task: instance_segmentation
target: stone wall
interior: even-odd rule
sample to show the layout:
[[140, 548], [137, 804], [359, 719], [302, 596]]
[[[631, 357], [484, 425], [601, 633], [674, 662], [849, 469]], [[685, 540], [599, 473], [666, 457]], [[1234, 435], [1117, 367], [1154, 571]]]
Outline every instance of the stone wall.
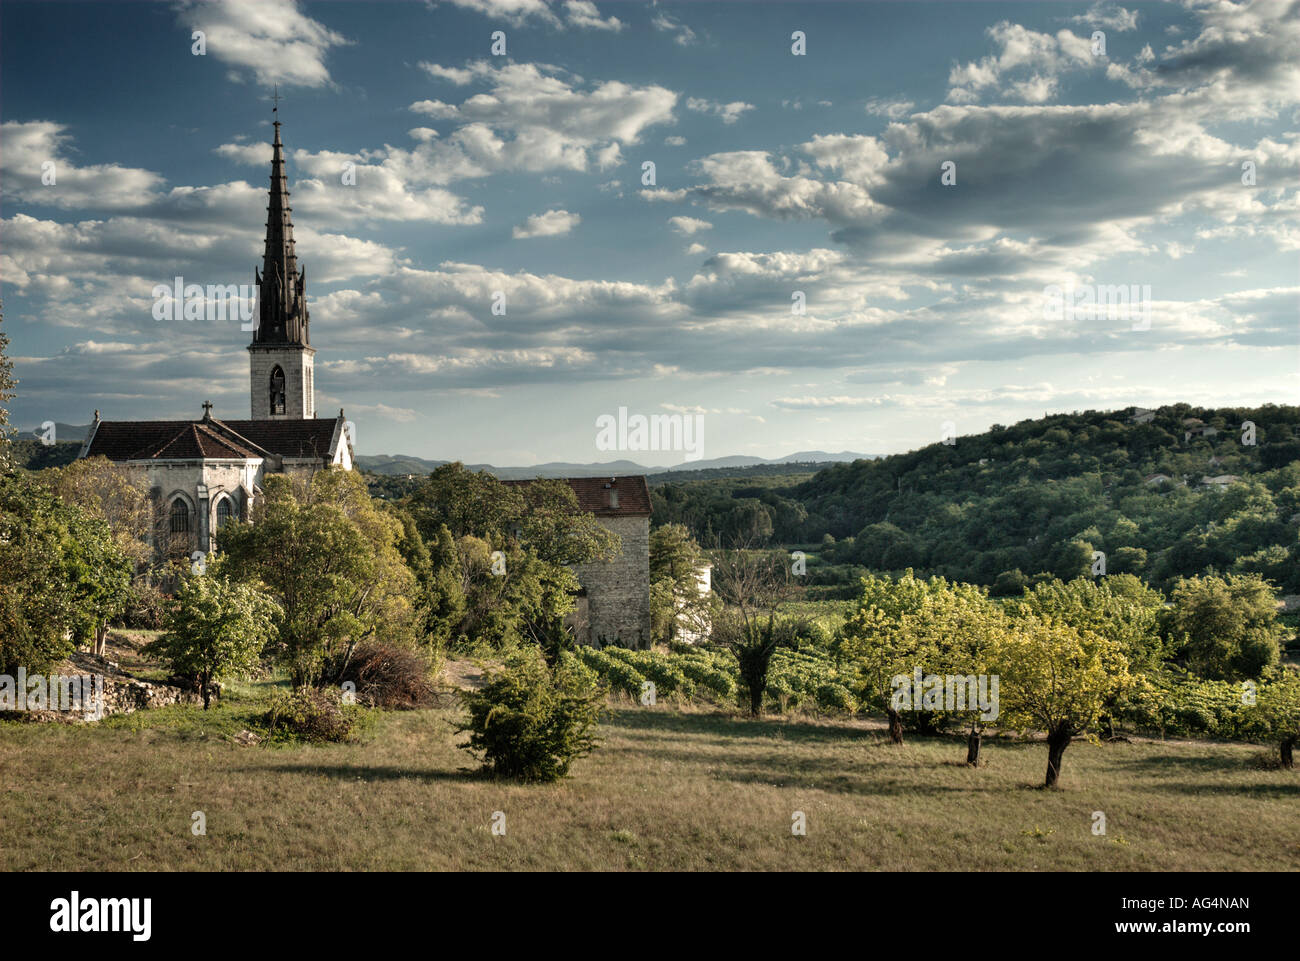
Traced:
[[579, 624], [580, 639], [592, 645], [615, 644], [628, 648], [645, 649], [651, 645], [651, 626], [649, 596], [649, 516], [629, 516], [625, 517], [596, 517], [600, 524], [621, 538], [621, 551], [614, 560], [575, 566], [574, 572], [586, 592], [586, 626]]
[[[251, 345], [250, 350], [250, 369], [251, 419], [309, 419], [314, 417], [314, 349], [309, 347], [274, 345]], [[273, 416], [270, 411], [270, 375], [276, 364], [281, 367], [285, 376], [285, 414]]]

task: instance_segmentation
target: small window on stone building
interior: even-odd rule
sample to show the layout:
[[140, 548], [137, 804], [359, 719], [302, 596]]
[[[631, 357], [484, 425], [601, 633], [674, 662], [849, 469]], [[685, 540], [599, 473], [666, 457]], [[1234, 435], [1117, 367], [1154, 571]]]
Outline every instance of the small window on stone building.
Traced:
[[172, 502], [170, 513], [170, 531], [175, 534], [189, 534], [190, 528], [189, 508], [182, 498], [178, 498]]
[[619, 506], [619, 492], [615, 489], [611, 489], [609, 493], [609, 505], [611, 509], [617, 509]]
[[218, 502], [216, 514], [216, 525], [218, 530], [233, 520], [232, 504], [229, 498], [224, 497]]
[[286, 412], [285, 389], [285, 376], [281, 367], [277, 365], [272, 370], [270, 380], [270, 397], [269, 410], [272, 415], [282, 415]]
[[314, 416], [314, 395], [313, 370], [309, 367], [306, 372], [306, 387], [305, 410], [306, 416]]

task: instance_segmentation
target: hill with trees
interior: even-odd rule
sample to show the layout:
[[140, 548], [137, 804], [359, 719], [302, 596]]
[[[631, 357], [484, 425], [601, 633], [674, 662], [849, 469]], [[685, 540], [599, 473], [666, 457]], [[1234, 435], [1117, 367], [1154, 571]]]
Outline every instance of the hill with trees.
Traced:
[[1038, 573], [1067, 579], [1092, 571], [1099, 551], [1107, 573], [1131, 573], [1167, 588], [1177, 578], [1211, 571], [1262, 574], [1287, 592], [1300, 591], [1300, 408], [1289, 406], [1206, 409], [1178, 403], [1157, 410], [1091, 411], [1047, 416], [883, 458], [829, 466], [802, 483], [715, 481], [661, 485], [656, 488], [654, 524], [683, 523], [704, 545], [744, 536], [792, 547], [806, 545], [818, 552], [811, 579], [856, 581], [856, 573], [832, 567], [900, 571], [911, 568], [956, 580], [993, 586], [996, 592], [1016, 594]]

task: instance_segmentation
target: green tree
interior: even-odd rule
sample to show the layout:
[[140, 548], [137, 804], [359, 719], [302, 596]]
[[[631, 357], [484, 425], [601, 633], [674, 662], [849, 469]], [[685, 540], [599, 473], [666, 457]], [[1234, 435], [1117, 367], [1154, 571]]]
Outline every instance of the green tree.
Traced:
[[257, 665], [260, 653], [274, 631], [278, 608], [267, 596], [246, 584], [234, 583], [216, 569], [207, 574], [185, 576], [166, 621], [166, 631], [143, 649], [146, 654], [160, 657], [176, 675], [191, 677], [197, 680], [206, 710], [210, 707], [212, 685], [229, 676], [250, 671]]
[[1117, 642], [1105, 636], [1028, 614], [1014, 619], [1008, 630], [999, 637], [994, 657], [1000, 679], [1001, 718], [1004, 724], [1021, 731], [1040, 730], [1046, 733], [1049, 753], [1044, 787], [1055, 787], [1058, 782], [1064, 752], [1075, 737], [1088, 736], [1106, 709], [1131, 683], [1127, 660]]
[[0, 307], [0, 472], [9, 469], [11, 465], [8, 412], [8, 402], [15, 394], [16, 381], [12, 373], [12, 361], [7, 357], [8, 338], [3, 329], [3, 311]]
[[122, 610], [128, 598], [132, 565], [113, 537], [107, 522], [59, 500], [47, 488], [15, 473], [0, 473], [0, 662], [9, 674], [20, 665], [33, 672], [47, 670], [82, 644], [92, 644]]
[[796, 589], [792, 583], [788, 555], [781, 551], [762, 551], [743, 543], [732, 549], [715, 552], [713, 585], [733, 616], [736, 629], [719, 635], [737, 657], [741, 680], [748, 693], [751, 716], [761, 714], [769, 667], [778, 642], [777, 619], [780, 608], [794, 596]]
[[485, 766], [498, 776], [524, 781], [552, 782], [566, 776], [573, 762], [591, 752], [597, 743], [595, 731], [604, 695], [587, 673], [575, 669], [568, 659], [549, 668], [537, 651], [522, 651], [504, 670], [489, 677], [487, 684], [479, 690], [461, 692], [470, 717], [457, 731], [471, 733], [466, 749], [480, 754]]
[[649, 570], [651, 602], [652, 636], [657, 642], [666, 644], [675, 641], [683, 625], [691, 636], [699, 637], [706, 633], [709, 622], [709, 596], [702, 590], [699, 574], [708, 561], [685, 525], [673, 523], [654, 528], [649, 538]]
[[273, 652], [289, 669], [295, 684], [329, 685], [345, 671], [356, 645], [373, 636], [406, 643], [415, 643], [417, 585], [397, 546], [402, 536], [402, 524], [368, 496], [362, 477], [351, 471], [329, 470], [317, 472], [305, 486], [281, 474], [266, 478], [263, 499], [254, 508], [252, 524], [230, 524], [216, 537], [224, 559], [223, 569], [249, 583], [260, 583], [281, 609]]
[[1225, 577], [1209, 576], [1178, 579], [1171, 596], [1173, 607], [1165, 613], [1163, 628], [1174, 654], [1193, 672], [1205, 678], [1233, 681], [1257, 678], [1278, 664], [1280, 654], [1279, 641], [1283, 630], [1278, 620], [1274, 590], [1258, 575], [1229, 575]]

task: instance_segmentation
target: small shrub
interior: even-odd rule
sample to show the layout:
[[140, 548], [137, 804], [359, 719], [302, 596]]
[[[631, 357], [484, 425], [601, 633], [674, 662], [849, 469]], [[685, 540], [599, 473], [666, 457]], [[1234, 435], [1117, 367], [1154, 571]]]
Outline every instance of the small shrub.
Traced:
[[597, 742], [593, 732], [605, 694], [586, 674], [566, 668], [563, 660], [549, 670], [539, 655], [522, 657], [491, 678], [481, 690], [460, 692], [469, 713], [469, 721], [457, 730], [471, 732], [466, 749], [481, 754], [484, 765], [496, 775], [527, 782], [551, 782], [566, 776], [573, 761], [590, 753]]
[[433, 665], [429, 656], [419, 649], [403, 644], [378, 639], [359, 644], [339, 678], [340, 685], [349, 682], [354, 683], [357, 702], [366, 706], [387, 709], [414, 709], [428, 706], [434, 701]]
[[358, 708], [342, 703], [340, 692], [303, 688], [290, 692], [277, 691], [273, 693], [268, 710], [260, 719], [271, 740], [297, 740], [317, 742], [349, 742], [357, 739]]

